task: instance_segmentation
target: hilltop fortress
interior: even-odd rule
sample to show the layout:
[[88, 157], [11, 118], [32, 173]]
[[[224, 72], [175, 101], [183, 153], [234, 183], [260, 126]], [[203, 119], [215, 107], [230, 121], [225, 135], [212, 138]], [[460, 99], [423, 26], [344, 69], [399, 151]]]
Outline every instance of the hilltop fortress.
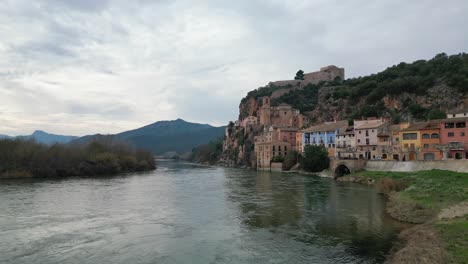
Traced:
[[284, 86], [301, 87], [301, 88], [309, 84], [317, 84], [323, 81], [332, 81], [338, 78], [344, 81], [345, 77], [345, 72], [344, 68], [340, 68], [334, 65], [331, 65], [320, 68], [320, 71], [312, 72], [304, 74], [304, 80], [284, 80], [271, 82], [267, 85], [271, 86], [275, 86], [279, 87]]

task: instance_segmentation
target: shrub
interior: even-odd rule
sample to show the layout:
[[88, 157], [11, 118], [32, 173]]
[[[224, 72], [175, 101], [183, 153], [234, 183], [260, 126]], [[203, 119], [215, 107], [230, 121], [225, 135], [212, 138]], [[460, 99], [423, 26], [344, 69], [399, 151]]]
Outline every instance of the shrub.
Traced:
[[384, 178], [377, 180], [376, 185], [375, 185], [378, 192], [382, 194], [388, 195], [392, 192], [399, 192], [404, 190], [409, 187], [409, 183], [407, 180], [403, 179], [392, 179], [384, 177]]
[[328, 168], [329, 166], [329, 162], [328, 153], [325, 147], [321, 146], [306, 145], [304, 149], [304, 154], [303, 158], [300, 159], [301, 166], [304, 170], [314, 172], [318, 172]]

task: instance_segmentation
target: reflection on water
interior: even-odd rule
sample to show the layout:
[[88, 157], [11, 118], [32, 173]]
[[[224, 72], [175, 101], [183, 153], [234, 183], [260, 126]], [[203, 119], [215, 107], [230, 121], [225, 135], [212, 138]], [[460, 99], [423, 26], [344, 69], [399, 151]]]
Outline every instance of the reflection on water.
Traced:
[[332, 180], [315, 177], [208, 167], [169, 161], [160, 161], [158, 171], [148, 173], [123, 175], [118, 177], [80, 178], [62, 180], [0, 181], [0, 263], [254, 263], [380, 263], [391, 246], [396, 234], [403, 226], [385, 216], [383, 198], [370, 187], [347, 183], [338, 183]]

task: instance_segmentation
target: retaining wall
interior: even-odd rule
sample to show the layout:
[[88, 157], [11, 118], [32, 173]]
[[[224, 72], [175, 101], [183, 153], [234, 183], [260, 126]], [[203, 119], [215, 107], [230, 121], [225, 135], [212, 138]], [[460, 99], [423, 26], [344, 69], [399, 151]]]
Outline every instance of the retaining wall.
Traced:
[[445, 170], [468, 173], [468, 160], [447, 160], [443, 161], [367, 161], [365, 169], [369, 171], [387, 171], [404, 172], [408, 172], [428, 170], [436, 169]]

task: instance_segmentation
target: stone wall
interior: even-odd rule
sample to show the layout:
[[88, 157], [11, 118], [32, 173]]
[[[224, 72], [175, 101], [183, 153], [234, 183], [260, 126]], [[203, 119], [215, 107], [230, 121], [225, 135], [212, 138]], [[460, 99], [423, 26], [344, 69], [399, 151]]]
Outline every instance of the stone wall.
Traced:
[[374, 161], [370, 160], [372, 161], [367, 161], [366, 170], [371, 171], [385, 171], [406, 172], [410, 172], [428, 170], [436, 169], [443, 170], [447, 170], [459, 172], [464, 172], [468, 173], [468, 160], [457, 160], [435, 161], [404, 161], [406, 162], [398, 161]]
[[282, 167], [283, 163], [276, 162], [272, 162], [270, 166], [270, 171], [275, 172], [282, 172]]

